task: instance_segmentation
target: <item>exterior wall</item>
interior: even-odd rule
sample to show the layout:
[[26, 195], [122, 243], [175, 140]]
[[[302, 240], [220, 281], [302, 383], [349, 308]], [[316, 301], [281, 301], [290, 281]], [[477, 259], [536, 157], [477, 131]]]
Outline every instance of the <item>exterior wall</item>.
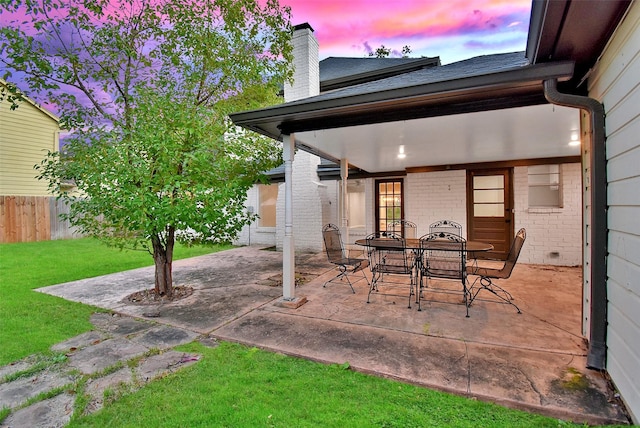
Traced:
[[23, 102], [16, 110], [11, 111], [9, 102], [5, 101], [0, 103], [0, 195], [33, 196], [47, 196], [48, 183], [35, 179], [36, 173], [33, 167], [42, 161], [49, 150], [54, 151], [58, 150], [58, 136], [59, 126], [56, 120], [28, 101]]
[[[244, 227], [242, 231], [239, 235], [235, 244], [238, 245], [262, 245], [270, 247], [276, 245], [275, 236], [275, 228], [271, 227], [259, 227], [257, 221], [248, 226]], [[245, 204], [246, 207], [252, 207], [257, 214], [259, 207], [259, 192], [257, 186], [253, 186], [247, 193], [247, 198]], [[284, 191], [284, 185], [279, 185], [278, 196]]]
[[567, 266], [578, 266], [582, 264], [582, 224], [581, 165], [577, 163], [561, 165], [563, 208], [528, 208], [528, 167], [514, 167], [514, 186], [515, 232], [523, 226], [527, 231], [527, 238], [518, 262], [537, 264], [543, 264]]
[[[322, 251], [322, 227], [328, 214], [325, 206], [329, 202], [328, 184], [320, 182], [316, 172], [320, 161], [319, 157], [297, 149], [292, 166], [293, 196], [293, 232], [296, 252]], [[319, 94], [319, 46], [311, 28], [304, 26], [295, 29], [292, 40], [294, 61], [294, 84], [285, 83], [284, 91], [285, 103]], [[284, 184], [280, 184], [276, 209], [277, 223], [276, 228], [258, 228], [256, 223], [243, 229], [234, 244], [239, 245], [257, 244], [268, 245], [276, 245], [278, 250], [282, 250], [284, 237], [285, 197]], [[257, 189], [255, 186], [248, 192], [246, 206], [257, 206]], [[258, 233], [251, 233], [252, 229]]]
[[460, 223], [463, 229], [461, 235], [466, 236], [467, 215], [466, 210], [466, 170], [461, 170], [408, 174], [405, 180], [405, 195], [406, 203], [405, 207], [406, 219], [418, 224], [417, 235], [419, 237], [429, 232], [428, 225], [439, 220], [448, 219]]
[[[298, 151], [295, 155], [292, 169], [293, 193], [293, 232], [296, 252], [317, 252], [322, 251], [323, 245], [322, 237], [323, 217], [323, 209], [322, 202], [328, 200], [328, 183], [321, 183], [316, 173], [320, 158], [303, 151]], [[277, 219], [276, 236], [276, 246], [278, 250], [283, 249], [285, 208], [284, 191], [284, 183], [279, 191], [276, 212]]]
[[[582, 264], [582, 222], [581, 165], [578, 163], [562, 164], [563, 207], [552, 209], [528, 208], [528, 178], [527, 167], [514, 167], [514, 188], [515, 230], [525, 226], [527, 230], [527, 241], [518, 260], [524, 263], [575, 266]], [[463, 236], [467, 235], [466, 186], [466, 170], [454, 170], [423, 173], [410, 173], [405, 178], [405, 218], [416, 223], [418, 236], [428, 233], [428, 225], [440, 219], [449, 219], [461, 223]], [[368, 179], [367, 200], [371, 203], [366, 207], [370, 217], [367, 223], [367, 234], [375, 230], [374, 215], [375, 192], [373, 179]]]
[[[527, 240], [518, 261], [525, 263], [576, 266], [582, 264], [582, 231], [581, 165], [575, 164], [562, 164], [563, 207], [552, 209], [528, 208], [528, 184], [527, 167], [514, 167], [514, 187], [515, 231], [524, 226], [527, 230]], [[463, 227], [462, 234], [466, 236], [467, 217], [466, 206], [466, 171], [461, 170], [408, 174], [405, 180], [405, 211], [407, 219], [415, 222], [418, 226], [418, 237], [428, 232], [428, 225], [436, 220], [449, 219], [460, 223]]]
[[603, 103], [606, 114], [606, 141], [608, 189], [607, 193], [608, 211], [608, 232], [607, 285], [608, 300], [607, 315], [608, 319], [607, 338], [607, 370], [620, 393], [635, 423], [640, 422], [640, 328], [640, 228], [640, 167], [640, 89], [640, 2], [634, 2], [610, 41], [589, 79], [589, 95]]

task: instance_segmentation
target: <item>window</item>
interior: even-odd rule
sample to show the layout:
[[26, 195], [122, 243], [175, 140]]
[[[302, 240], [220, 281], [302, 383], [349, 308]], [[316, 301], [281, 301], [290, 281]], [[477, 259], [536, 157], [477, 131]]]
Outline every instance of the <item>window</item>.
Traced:
[[562, 207], [561, 170], [559, 165], [544, 165], [528, 166], [529, 207]]
[[376, 181], [376, 231], [381, 232], [387, 231], [387, 226], [392, 222], [403, 219], [403, 182], [401, 178], [394, 180], [380, 180]]
[[496, 175], [477, 175], [473, 177], [473, 212], [474, 217], [505, 217], [505, 176], [502, 174]]
[[259, 208], [258, 215], [259, 213], [258, 227], [276, 227], [276, 205], [278, 194], [278, 184], [268, 185], [261, 185], [258, 186], [259, 198]]

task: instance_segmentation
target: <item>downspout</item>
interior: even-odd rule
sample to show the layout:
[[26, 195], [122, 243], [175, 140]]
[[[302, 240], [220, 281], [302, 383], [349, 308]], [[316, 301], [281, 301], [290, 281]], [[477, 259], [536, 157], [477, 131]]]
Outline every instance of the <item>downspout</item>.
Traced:
[[592, 134], [590, 152], [590, 175], [591, 179], [590, 188], [591, 203], [590, 246], [591, 265], [590, 274], [590, 327], [589, 348], [587, 356], [587, 367], [593, 369], [604, 370], [606, 366], [607, 295], [607, 196], [607, 183], [606, 170], [607, 166], [605, 142], [605, 115], [604, 106], [595, 99], [584, 96], [565, 94], [558, 92], [556, 79], [544, 80], [544, 91], [546, 99], [552, 104], [583, 109], [589, 113]]

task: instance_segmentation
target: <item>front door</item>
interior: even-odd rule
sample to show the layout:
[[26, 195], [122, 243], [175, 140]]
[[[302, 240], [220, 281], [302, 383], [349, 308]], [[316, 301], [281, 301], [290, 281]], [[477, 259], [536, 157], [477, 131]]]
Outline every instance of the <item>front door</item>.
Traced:
[[384, 232], [388, 230], [388, 226], [393, 222], [404, 218], [403, 199], [403, 179], [386, 179], [384, 180], [376, 180], [376, 232]]
[[495, 258], [503, 260], [507, 257], [513, 237], [513, 205], [512, 182], [512, 169], [507, 168], [503, 169], [481, 170], [467, 170], [467, 210], [468, 228], [467, 239], [491, 243], [494, 247], [494, 251], [475, 255], [479, 257]]

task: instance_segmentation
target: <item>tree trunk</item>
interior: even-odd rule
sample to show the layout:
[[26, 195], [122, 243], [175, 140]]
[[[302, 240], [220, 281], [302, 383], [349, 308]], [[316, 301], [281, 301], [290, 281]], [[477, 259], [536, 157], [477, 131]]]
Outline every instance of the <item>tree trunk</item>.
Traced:
[[174, 244], [174, 229], [170, 226], [166, 231], [166, 241], [163, 243], [162, 239], [157, 234], [151, 237], [153, 248], [153, 255], [155, 266], [155, 291], [158, 295], [170, 298], [173, 294], [172, 277], [172, 263]]

